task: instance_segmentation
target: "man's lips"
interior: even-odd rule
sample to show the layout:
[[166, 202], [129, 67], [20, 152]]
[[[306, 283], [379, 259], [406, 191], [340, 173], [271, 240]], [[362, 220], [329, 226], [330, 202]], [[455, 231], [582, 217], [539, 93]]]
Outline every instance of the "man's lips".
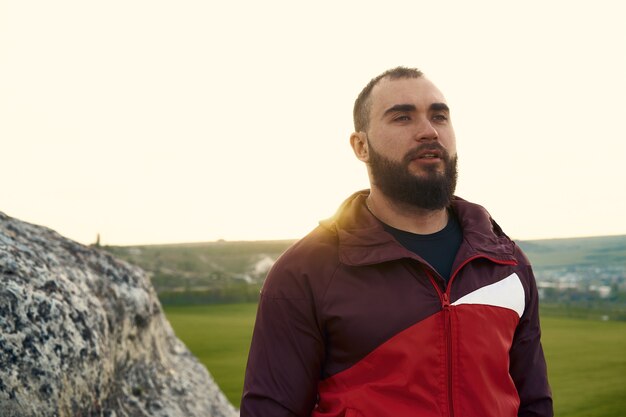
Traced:
[[441, 154], [438, 152], [425, 152], [420, 154], [414, 159], [441, 159]]
[[439, 161], [444, 159], [445, 151], [441, 149], [429, 147], [430, 148], [419, 148], [411, 152], [407, 155], [407, 159], [410, 161], [418, 160], [423, 161]]

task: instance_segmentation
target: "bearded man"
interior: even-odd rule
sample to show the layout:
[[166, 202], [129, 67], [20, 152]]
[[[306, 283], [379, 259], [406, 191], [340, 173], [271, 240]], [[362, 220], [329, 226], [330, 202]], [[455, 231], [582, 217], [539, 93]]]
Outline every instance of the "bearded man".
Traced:
[[355, 131], [349, 140], [357, 158], [366, 164], [371, 188], [348, 197], [336, 214], [286, 251], [271, 270], [263, 286], [247, 367], [240, 416], [388, 417], [478, 417], [553, 416], [552, 401], [541, 344], [536, 283], [528, 260], [517, 245], [506, 236], [484, 208], [454, 196], [457, 176], [456, 140], [448, 106], [442, 93], [417, 69], [397, 67], [372, 79], [359, 95], [354, 106]]

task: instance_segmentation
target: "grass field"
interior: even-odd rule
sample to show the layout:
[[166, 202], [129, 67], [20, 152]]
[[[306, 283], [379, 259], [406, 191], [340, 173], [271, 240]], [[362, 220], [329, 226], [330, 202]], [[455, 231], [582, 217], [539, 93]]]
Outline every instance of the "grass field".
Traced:
[[[544, 350], [548, 361], [549, 373], [555, 404], [555, 416], [560, 417], [621, 417], [625, 415], [626, 405], [626, 322], [607, 322], [561, 318], [545, 316], [542, 320]], [[181, 307], [166, 307], [165, 311], [178, 336], [210, 371], [224, 392], [235, 406], [239, 406], [246, 361], [256, 309], [256, 304], [228, 304]]]
[[542, 319], [543, 342], [555, 404], [555, 416], [560, 417], [616, 417], [625, 415], [626, 405], [626, 322], [620, 322], [581, 320], [562, 318], [553, 318], [548, 316]]
[[241, 304], [221, 304], [213, 305], [174, 307], [165, 307], [166, 315], [177, 335], [201, 362], [206, 366], [230, 401], [237, 407], [239, 407], [245, 369], [256, 311], [256, 303], [243, 303]]

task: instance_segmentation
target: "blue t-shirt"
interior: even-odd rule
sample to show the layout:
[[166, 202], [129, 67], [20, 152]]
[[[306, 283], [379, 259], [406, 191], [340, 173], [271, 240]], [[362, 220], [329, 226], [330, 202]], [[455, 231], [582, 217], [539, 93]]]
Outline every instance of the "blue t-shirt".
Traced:
[[447, 225], [441, 230], [435, 233], [426, 235], [416, 234], [402, 230], [397, 229], [383, 223], [385, 230], [391, 234], [402, 245], [406, 248], [422, 258], [427, 262], [447, 281], [448, 281], [452, 272], [452, 266], [457, 253], [463, 239], [463, 235], [461, 227], [458, 220], [453, 212], [449, 209], [449, 217]]

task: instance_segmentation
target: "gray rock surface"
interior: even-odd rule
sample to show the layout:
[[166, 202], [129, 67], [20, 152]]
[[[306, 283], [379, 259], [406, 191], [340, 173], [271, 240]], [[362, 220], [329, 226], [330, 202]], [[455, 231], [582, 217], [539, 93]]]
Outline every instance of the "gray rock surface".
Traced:
[[108, 416], [229, 417], [238, 415], [206, 370], [174, 334], [162, 311], [160, 304], [146, 274], [138, 268], [125, 263], [96, 248], [83, 246], [61, 236], [52, 230], [22, 222], [0, 213], [0, 416]]

